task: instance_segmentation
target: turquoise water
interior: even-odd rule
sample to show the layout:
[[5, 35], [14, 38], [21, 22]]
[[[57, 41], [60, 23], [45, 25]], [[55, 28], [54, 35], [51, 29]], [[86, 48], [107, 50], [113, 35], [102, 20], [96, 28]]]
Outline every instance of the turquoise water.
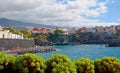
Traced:
[[69, 45], [55, 46], [53, 47], [57, 48], [57, 51], [51, 52], [41, 53], [37, 53], [37, 55], [42, 56], [47, 59], [48, 58], [53, 54], [64, 54], [68, 56], [72, 59], [74, 60], [75, 59], [86, 57], [87, 57], [94, 60], [94, 59], [98, 58], [102, 58], [104, 56], [112, 56], [116, 57], [120, 59], [120, 47], [104, 47], [107, 45], [103, 44], [84, 44], [82, 45]]

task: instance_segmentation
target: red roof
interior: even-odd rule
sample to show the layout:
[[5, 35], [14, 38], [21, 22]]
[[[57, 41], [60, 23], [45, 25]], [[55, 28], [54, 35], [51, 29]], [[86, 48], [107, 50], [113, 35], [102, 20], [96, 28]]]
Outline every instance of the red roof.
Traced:
[[33, 28], [32, 31], [39, 31], [39, 28]]
[[46, 32], [46, 28], [41, 28], [40, 31], [45, 32]]
[[43, 32], [44, 33], [48, 30], [45, 28], [39, 28], [41, 29], [37, 28], [33, 28], [32, 31]]

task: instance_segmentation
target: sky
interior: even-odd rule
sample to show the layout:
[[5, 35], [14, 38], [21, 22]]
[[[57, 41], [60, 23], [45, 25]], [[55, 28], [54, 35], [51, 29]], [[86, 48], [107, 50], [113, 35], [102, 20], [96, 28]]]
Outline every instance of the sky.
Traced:
[[55, 25], [65, 27], [85, 27], [98, 26], [102, 26], [119, 25], [120, 23], [120, 0], [0, 0], [0, 18], [5, 18], [17, 20], [29, 22], [41, 24], [51, 25]]

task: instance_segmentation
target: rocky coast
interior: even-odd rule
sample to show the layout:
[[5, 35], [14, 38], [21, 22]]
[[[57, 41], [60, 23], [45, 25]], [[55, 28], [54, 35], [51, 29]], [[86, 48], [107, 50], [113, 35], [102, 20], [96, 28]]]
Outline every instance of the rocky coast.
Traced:
[[8, 49], [7, 50], [3, 49], [0, 51], [2, 51], [9, 54], [18, 55], [26, 53], [42, 53], [47, 52], [56, 51], [56, 48], [55, 48], [51, 46], [32, 46], [34, 47], [24, 48], [16, 47]]

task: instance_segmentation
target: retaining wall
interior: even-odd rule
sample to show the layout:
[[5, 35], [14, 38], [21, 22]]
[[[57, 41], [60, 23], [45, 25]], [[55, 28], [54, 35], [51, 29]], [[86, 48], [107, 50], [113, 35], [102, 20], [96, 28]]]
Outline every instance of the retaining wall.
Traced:
[[25, 48], [35, 46], [35, 44], [34, 40], [30, 39], [0, 39], [0, 49], [3, 48], [7, 49], [17, 47]]

